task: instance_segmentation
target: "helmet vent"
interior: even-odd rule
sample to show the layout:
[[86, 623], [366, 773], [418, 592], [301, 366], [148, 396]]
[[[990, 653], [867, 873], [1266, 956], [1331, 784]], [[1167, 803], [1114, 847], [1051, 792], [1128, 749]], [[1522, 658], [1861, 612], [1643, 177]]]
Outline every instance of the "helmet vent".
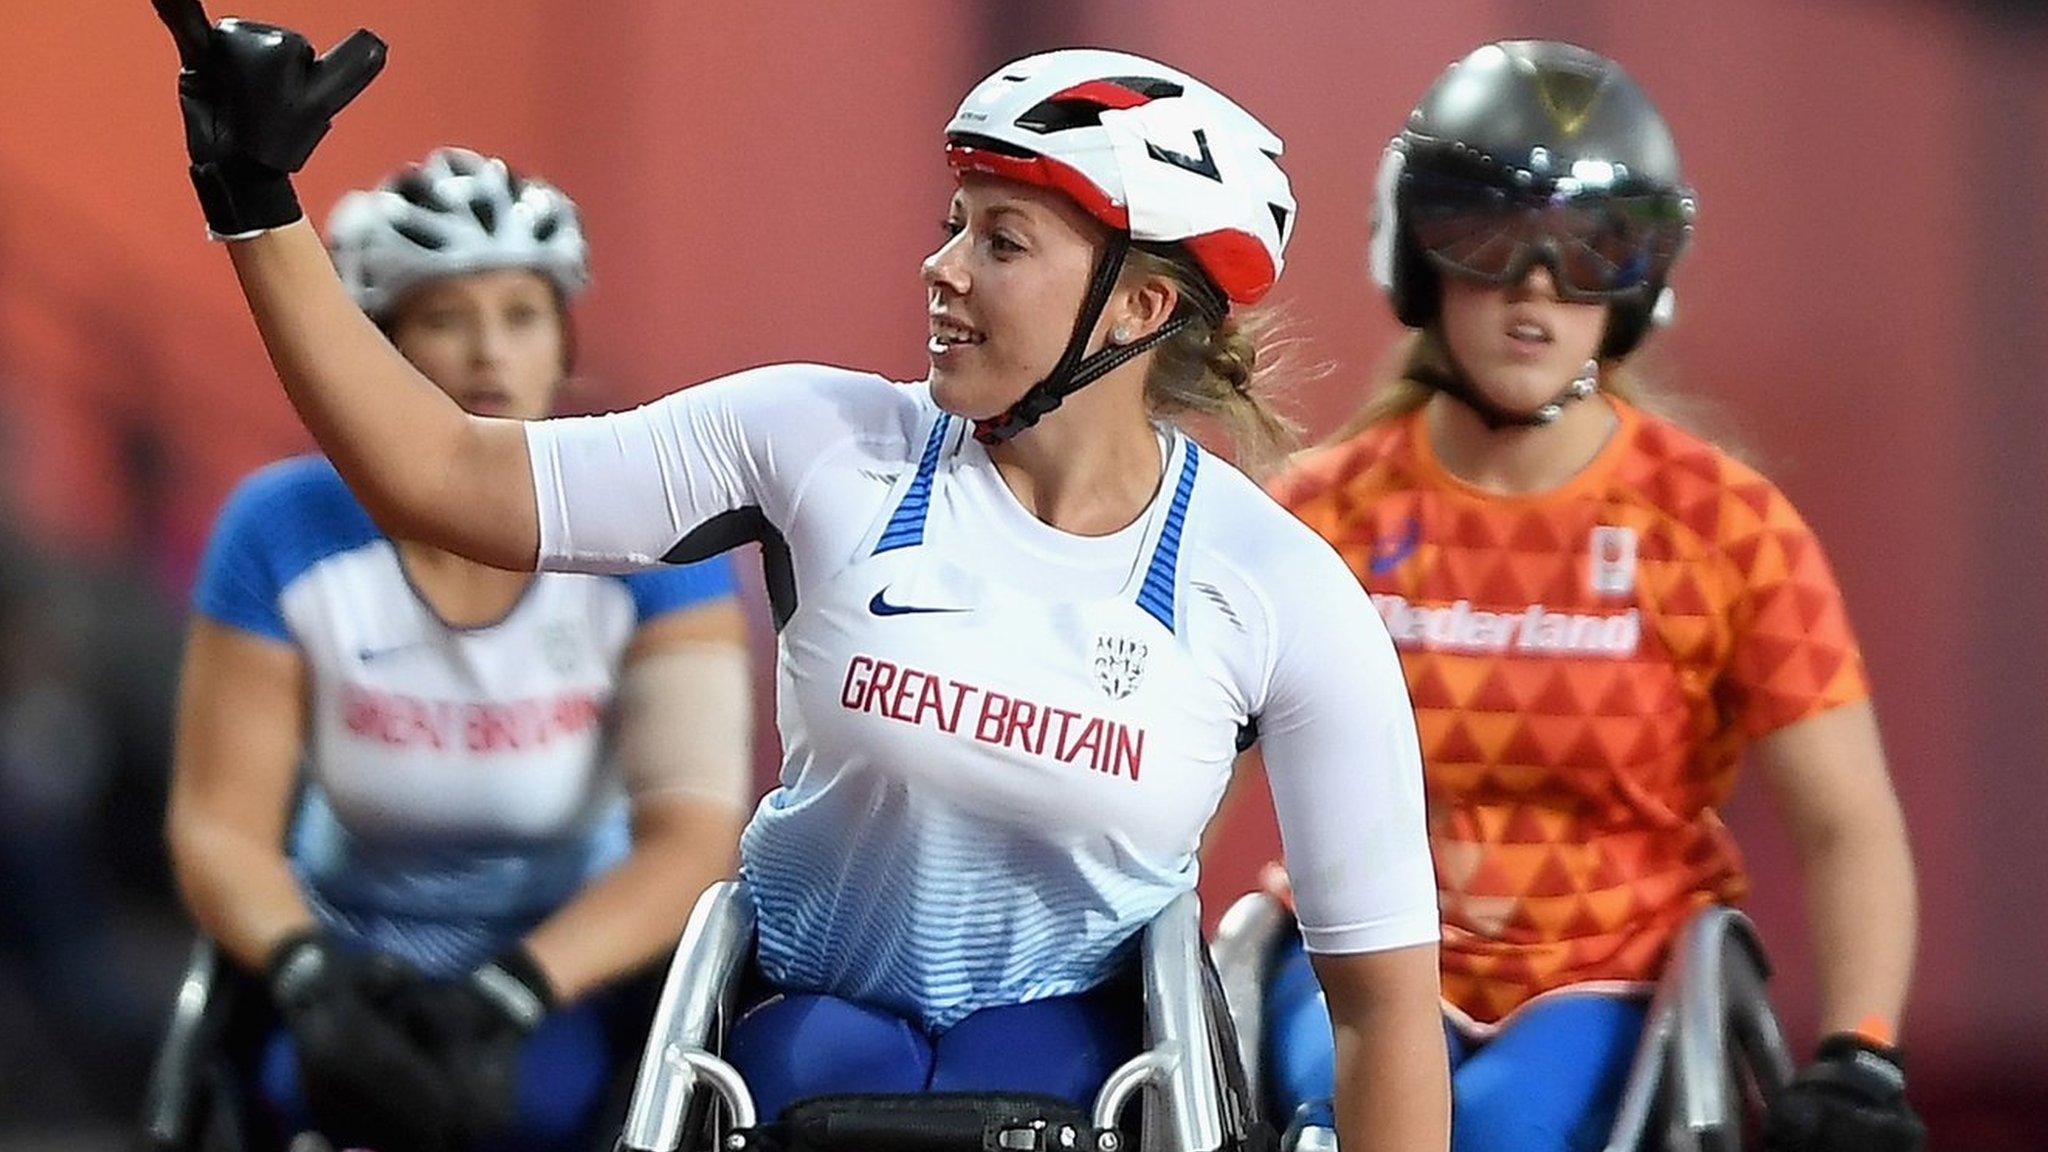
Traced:
[[1042, 102], [1018, 117], [1016, 122], [1019, 127], [1039, 133], [1048, 134], [1079, 128], [1099, 126], [1102, 106], [1092, 102], [1076, 99], [1056, 99]]
[[478, 197], [470, 200], [468, 206], [471, 213], [486, 233], [496, 232], [497, 208], [487, 199]]
[[412, 243], [429, 250], [439, 250], [446, 246], [445, 238], [420, 228], [411, 222], [402, 220], [392, 222], [393, 230]]
[[1198, 152], [1193, 156], [1164, 147], [1152, 141], [1146, 141], [1146, 152], [1151, 158], [1218, 182], [1222, 182], [1222, 175], [1215, 163], [1204, 129], [1196, 129], [1193, 136]]
[[409, 203], [417, 207], [438, 211], [446, 211], [446, 205], [435, 192], [432, 181], [419, 168], [414, 167], [391, 183], [390, 189]]
[[1020, 146], [980, 134], [960, 132], [952, 134], [949, 138], [949, 142], [964, 147], [991, 152], [1001, 155], [1023, 158], [1030, 158], [1036, 154]]
[[1180, 84], [1163, 78], [1153, 77], [1109, 77], [1110, 82], [1138, 93], [1150, 99], [1162, 99], [1178, 97], [1184, 94], [1185, 88]]
[[536, 241], [545, 242], [553, 237], [559, 229], [561, 224], [561, 218], [558, 214], [551, 212], [537, 220], [532, 230], [533, 236]]
[[1284, 237], [1290, 215], [1288, 208], [1280, 204], [1269, 202], [1268, 206], [1276, 223], [1276, 227], [1280, 235]]
[[[1185, 90], [1182, 85], [1166, 79], [1153, 77], [1104, 77], [1059, 94], [1042, 102], [1018, 116], [1015, 122], [1021, 128], [1040, 133], [1052, 133], [1077, 128], [1100, 126], [1100, 114], [1106, 107], [1124, 108], [1152, 100], [1182, 96]], [[1133, 94], [1134, 99], [1122, 99], [1101, 90], [1104, 86]], [[1085, 90], [1092, 87], [1098, 90], [1092, 93]]]

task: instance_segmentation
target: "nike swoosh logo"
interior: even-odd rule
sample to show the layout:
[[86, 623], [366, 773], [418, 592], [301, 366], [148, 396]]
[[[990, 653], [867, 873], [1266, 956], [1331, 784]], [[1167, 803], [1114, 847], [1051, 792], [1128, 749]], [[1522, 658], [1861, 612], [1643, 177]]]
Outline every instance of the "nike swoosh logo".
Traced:
[[929, 607], [892, 604], [886, 600], [887, 588], [876, 592], [869, 602], [868, 609], [874, 615], [881, 617], [908, 614], [941, 613], [957, 613], [970, 611], [964, 608]]
[[1372, 575], [1385, 575], [1401, 564], [1415, 549], [1420, 544], [1421, 532], [1419, 521], [1411, 517], [1404, 526], [1402, 536], [1388, 543], [1377, 543], [1369, 556], [1369, 570]]
[[425, 646], [425, 641], [414, 641], [380, 648], [361, 647], [357, 654], [360, 662], [367, 664], [383, 659], [417, 650]]

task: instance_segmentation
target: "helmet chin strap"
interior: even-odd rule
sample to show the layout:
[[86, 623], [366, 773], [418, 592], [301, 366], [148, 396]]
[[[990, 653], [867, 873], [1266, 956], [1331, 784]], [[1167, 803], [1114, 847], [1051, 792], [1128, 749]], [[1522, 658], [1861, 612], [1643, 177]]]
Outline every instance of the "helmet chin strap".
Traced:
[[1513, 427], [1542, 427], [1555, 423], [1569, 404], [1594, 395], [1598, 390], [1598, 360], [1589, 358], [1578, 374], [1552, 399], [1532, 410], [1517, 411], [1504, 407], [1482, 393], [1455, 366], [1448, 372], [1430, 370], [1417, 374], [1416, 381], [1448, 395], [1462, 403], [1477, 415], [1491, 432]]
[[974, 436], [986, 446], [1004, 443], [1038, 422], [1043, 416], [1059, 407], [1066, 397], [1186, 328], [1191, 322], [1189, 315], [1174, 316], [1153, 332], [1127, 343], [1110, 343], [1090, 356], [1086, 348], [1124, 265], [1130, 242], [1129, 233], [1114, 231], [1096, 265], [1074, 329], [1059, 360], [1049, 374], [1031, 387], [1015, 404], [998, 416], [976, 421]]

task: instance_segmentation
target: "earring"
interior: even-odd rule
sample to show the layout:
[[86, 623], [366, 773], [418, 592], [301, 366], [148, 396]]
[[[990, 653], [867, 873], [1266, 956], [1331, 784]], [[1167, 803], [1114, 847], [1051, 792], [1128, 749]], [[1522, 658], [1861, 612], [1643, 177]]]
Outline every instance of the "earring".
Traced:
[[1123, 345], [1130, 342], [1130, 335], [1128, 329], [1122, 326], [1115, 326], [1110, 335], [1110, 343], [1114, 345]]

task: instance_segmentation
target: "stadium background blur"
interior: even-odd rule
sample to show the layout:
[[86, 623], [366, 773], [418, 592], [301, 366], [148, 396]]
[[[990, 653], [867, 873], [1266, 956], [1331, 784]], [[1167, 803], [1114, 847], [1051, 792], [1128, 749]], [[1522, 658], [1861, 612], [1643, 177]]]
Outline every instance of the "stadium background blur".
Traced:
[[[1651, 346], [1657, 378], [1716, 407], [1710, 430], [1730, 430], [1799, 505], [1828, 545], [1864, 643], [1923, 882], [1922, 955], [1906, 1030], [1916, 1094], [1940, 1149], [2048, 1149], [2048, 899], [2043, 899], [2048, 753], [2048, 514], [2048, 5], [1930, 0], [1741, 0], [1655, 5], [1614, 0], [1439, 0], [1435, 3], [869, 0], [855, 4], [556, 0], [255, 0], [215, 10], [296, 26], [322, 46], [362, 23], [392, 43], [390, 69], [342, 119], [299, 185], [316, 221], [338, 195], [443, 142], [499, 153], [567, 188], [584, 209], [597, 283], [577, 316], [583, 356], [571, 406], [608, 409], [761, 361], [820, 358], [914, 379], [923, 369], [918, 260], [935, 244], [948, 183], [938, 133], [959, 92], [999, 61], [1044, 47], [1098, 43], [1161, 56], [1237, 94], [1283, 135], [1303, 215], [1278, 296], [1308, 360], [1334, 366], [1292, 400], [1313, 435], [1347, 413], [1397, 327], [1363, 271], [1371, 174], [1382, 145], [1439, 69], [1481, 41], [1513, 35], [1570, 38], [1622, 60], [1672, 122], [1701, 205], [1697, 246], [1678, 274], [1679, 325]], [[0, 92], [0, 901], [0, 1149], [109, 1147], [127, 1117], [189, 935], [171, 903], [160, 826], [181, 608], [212, 513], [238, 475], [306, 446], [185, 184], [169, 41], [141, 0], [6, 1]], [[1788, 841], [1748, 788], [1732, 809], [1756, 872], [1753, 905], [1780, 964], [1778, 999], [1796, 1039], [1811, 1042], [1814, 997]], [[1238, 812], [1204, 887], [1212, 917], [1272, 849], [1269, 814]]]

